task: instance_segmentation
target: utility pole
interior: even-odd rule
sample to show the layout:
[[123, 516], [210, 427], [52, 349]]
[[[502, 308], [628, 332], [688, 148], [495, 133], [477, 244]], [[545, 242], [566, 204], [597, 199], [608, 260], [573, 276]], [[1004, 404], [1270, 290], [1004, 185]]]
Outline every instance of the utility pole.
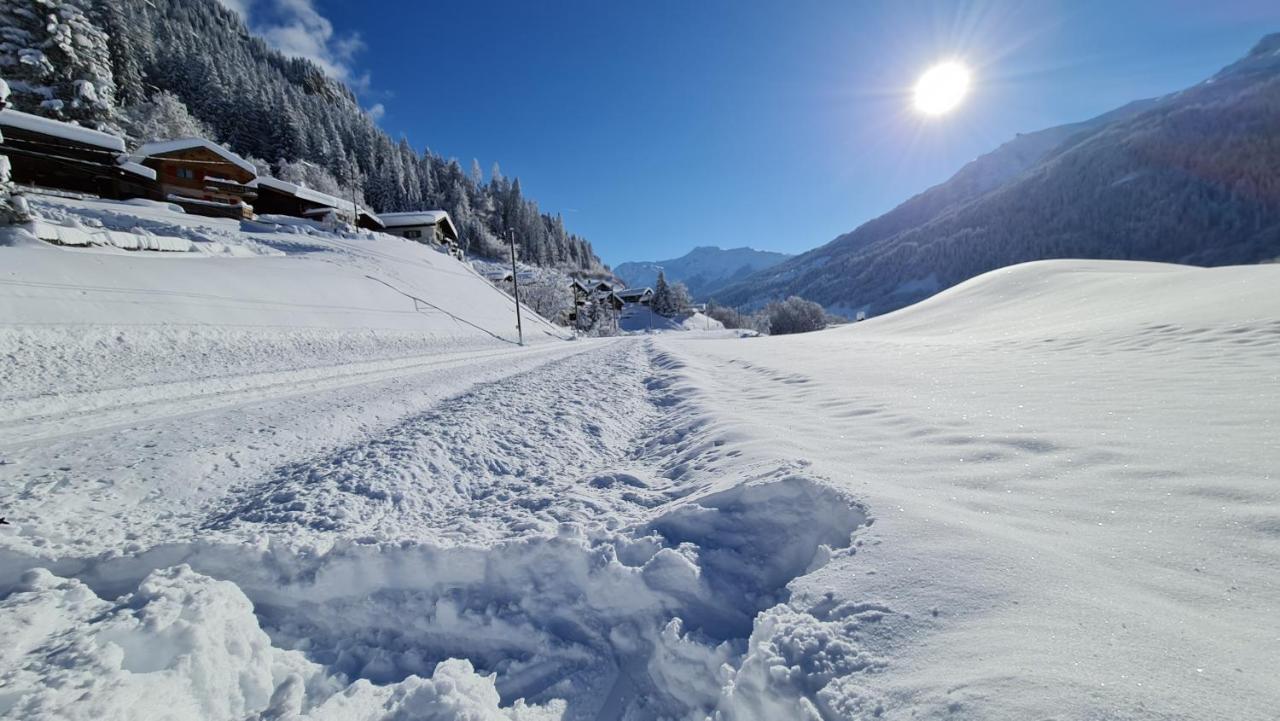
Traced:
[[356, 186], [358, 174], [354, 157], [348, 156], [348, 178], [351, 195], [352, 209], [352, 215], [350, 220], [353, 227], [358, 229], [359, 212], [356, 200], [357, 196]]
[[513, 229], [509, 229], [512, 276], [516, 309], [516, 313], [517, 327], [519, 339], [519, 345], [523, 347], [523, 337], [518, 280], [518, 272], [516, 262], [516, 254], [515, 235]]

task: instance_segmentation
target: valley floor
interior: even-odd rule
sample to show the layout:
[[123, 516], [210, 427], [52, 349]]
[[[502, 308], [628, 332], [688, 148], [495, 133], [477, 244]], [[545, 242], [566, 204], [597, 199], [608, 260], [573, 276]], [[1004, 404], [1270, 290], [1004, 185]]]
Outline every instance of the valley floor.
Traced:
[[129, 399], [95, 387], [88, 405], [54, 394], [13, 399], [45, 411], [8, 414], [0, 444], [0, 593], [0, 717], [8, 718], [1025, 719], [1270, 719], [1280, 704], [1280, 636], [1280, 297], [1280, 266], [1202, 270], [1152, 264], [1055, 261], [996, 271], [894, 315], [808, 336], [741, 339], [695, 333], [456, 349], [367, 368], [352, 361], [315, 376], [172, 393], [141, 383]]

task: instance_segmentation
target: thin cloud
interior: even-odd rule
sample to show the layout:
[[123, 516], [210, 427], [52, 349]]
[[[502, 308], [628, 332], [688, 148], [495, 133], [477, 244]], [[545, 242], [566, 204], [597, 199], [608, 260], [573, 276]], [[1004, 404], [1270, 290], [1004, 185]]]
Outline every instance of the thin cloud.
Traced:
[[381, 120], [385, 115], [386, 110], [384, 105], [381, 103], [376, 103], [370, 107], [366, 111], [370, 118], [376, 122]]
[[332, 23], [318, 11], [312, 0], [218, 0], [222, 5], [239, 14], [248, 28], [265, 39], [272, 47], [289, 56], [304, 58], [313, 62], [330, 76], [349, 85], [358, 92], [365, 92], [371, 83], [368, 72], [358, 73], [354, 66], [355, 57], [366, 47], [359, 33], [337, 34]]
[[252, 0], [219, 0], [220, 4], [239, 15], [242, 19], [247, 18], [249, 7]]

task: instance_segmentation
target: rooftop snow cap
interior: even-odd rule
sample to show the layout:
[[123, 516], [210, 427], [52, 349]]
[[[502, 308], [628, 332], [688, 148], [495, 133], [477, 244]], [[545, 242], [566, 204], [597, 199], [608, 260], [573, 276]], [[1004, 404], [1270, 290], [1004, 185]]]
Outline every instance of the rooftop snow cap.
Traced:
[[95, 147], [119, 153], [126, 151], [123, 139], [117, 136], [73, 124], [9, 109], [0, 111], [0, 126], [9, 127], [56, 137], [66, 141]]
[[240, 156], [213, 142], [202, 138], [185, 138], [147, 143], [139, 147], [132, 156], [132, 161], [142, 163], [148, 158], [185, 150], [202, 148], [214, 153], [247, 172], [256, 176], [257, 170], [255, 166]]
[[412, 226], [433, 225], [440, 225], [443, 229], [445, 236], [453, 240], [458, 240], [459, 236], [448, 213], [442, 210], [423, 210], [421, 211], [383, 213], [379, 216], [387, 228], [399, 228]]
[[268, 188], [312, 202], [351, 214], [353, 207], [353, 202], [317, 190], [269, 176], [261, 176], [248, 184], [249, 187]]

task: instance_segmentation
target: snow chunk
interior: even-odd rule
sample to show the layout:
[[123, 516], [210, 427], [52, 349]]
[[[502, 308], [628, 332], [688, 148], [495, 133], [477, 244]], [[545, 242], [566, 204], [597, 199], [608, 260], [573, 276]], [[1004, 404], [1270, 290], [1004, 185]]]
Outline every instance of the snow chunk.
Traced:
[[479, 676], [468, 661], [450, 660], [438, 664], [431, 678], [410, 677], [399, 683], [379, 687], [362, 680], [350, 685], [297, 652], [275, 648], [253, 614], [253, 605], [233, 583], [211, 579], [182, 565], [150, 573], [133, 593], [114, 602], [105, 601], [79, 580], [60, 578], [41, 568], [25, 573], [17, 590], [0, 603], [0, 630], [7, 642], [0, 650], [1, 713], [32, 720], [75, 718], [113, 719], [310, 719], [314, 721], [403, 719], [550, 720], [562, 716], [563, 701], [534, 707], [522, 702], [503, 708], [492, 676]]

